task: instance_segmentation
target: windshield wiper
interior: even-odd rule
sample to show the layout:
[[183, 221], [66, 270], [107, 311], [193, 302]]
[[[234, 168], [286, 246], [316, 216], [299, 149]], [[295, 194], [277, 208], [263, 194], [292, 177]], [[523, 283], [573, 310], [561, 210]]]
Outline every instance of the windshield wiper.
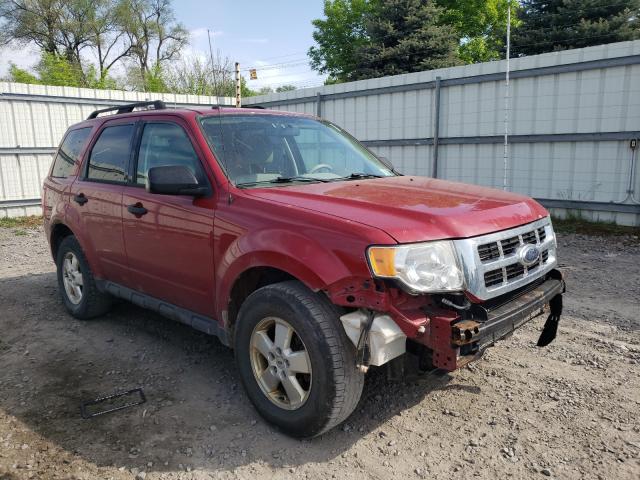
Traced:
[[288, 177], [281, 176], [268, 180], [257, 181], [249, 182], [245, 182], [236, 184], [237, 187], [245, 187], [271, 183], [292, 183], [297, 181], [308, 182], [327, 182], [330, 180], [317, 178], [301, 176], [294, 176]]
[[295, 176], [285, 177], [281, 176], [268, 181], [271, 183], [288, 183], [296, 181], [301, 181], [314, 182], [316, 181], [325, 183], [329, 181], [327, 179], [315, 178], [316, 177]]
[[358, 172], [354, 172], [349, 175], [344, 177], [340, 177], [340, 179], [349, 179], [347, 180], [356, 179], [377, 178], [383, 178], [383, 176], [381, 175], [373, 174], [369, 174]]

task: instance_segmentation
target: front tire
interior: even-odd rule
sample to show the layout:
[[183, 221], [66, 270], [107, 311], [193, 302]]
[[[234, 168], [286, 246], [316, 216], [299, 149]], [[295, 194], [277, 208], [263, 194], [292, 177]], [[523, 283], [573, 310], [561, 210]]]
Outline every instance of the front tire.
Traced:
[[111, 308], [111, 297], [107, 294], [99, 291], [92, 273], [83, 251], [75, 236], [70, 235], [63, 239], [58, 249], [56, 259], [58, 284], [61, 297], [66, 309], [75, 317], [79, 319], [90, 319], [106, 313]]
[[346, 335], [334, 307], [322, 294], [312, 292], [298, 281], [288, 281], [259, 288], [247, 298], [240, 308], [234, 339], [235, 355], [242, 383], [251, 401], [262, 416], [288, 434], [297, 437], [312, 437], [322, 434], [345, 420], [356, 407], [362, 393], [364, 375], [356, 369], [355, 348]]

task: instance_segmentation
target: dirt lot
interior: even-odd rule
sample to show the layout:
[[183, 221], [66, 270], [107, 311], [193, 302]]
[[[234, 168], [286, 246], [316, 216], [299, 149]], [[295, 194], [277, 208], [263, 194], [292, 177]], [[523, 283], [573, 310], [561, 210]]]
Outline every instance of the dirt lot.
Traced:
[[[107, 317], [89, 322], [78, 322], [66, 314], [58, 298], [53, 265], [41, 231], [0, 228], [0, 479], [49, 478], [89, 479], [224, 478], [483, 478], [640, 479], [640, 244], [637, 237], [590, 237], [571, 234], [560, 238], [560, 257], [569, 281], [559, 339], [544, 350], [533, 345], [545, 319], [539, 318], [490, 350], [482, 360], [452, 375], [391, 384], [381, 373], [370, 373], [360, 405], [346, 424], [313, 441], [297, 441], [279, 434], [256, 414], [240, 387], [231, 352], [214, 339], [126, 303], [118, 304]], [[149, 398], [146, 404], [87, 421], [80, 418], [79, 406], [82, 400], [141, 385]]]

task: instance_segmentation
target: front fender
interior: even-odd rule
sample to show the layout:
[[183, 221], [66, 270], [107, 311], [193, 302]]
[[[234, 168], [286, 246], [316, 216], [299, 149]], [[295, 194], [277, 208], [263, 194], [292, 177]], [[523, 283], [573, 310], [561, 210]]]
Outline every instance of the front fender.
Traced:
[[263, 229], [254, 233], [248, 233], [231, 241], [226, 247], [216, 273], [216, 309], [220, 319], [225, 318], [223, 312], [227, 309], [232, 288], [236, 280], [243, 272], [256, 267], [266, 267], [275, 268], [285, 272], [299, 280], [312, 290], [316, 291], [324, 289], [328, 285], [352, 275], [350, 268], [343, 259], [330, 248], [303, 234], [282, 229]]

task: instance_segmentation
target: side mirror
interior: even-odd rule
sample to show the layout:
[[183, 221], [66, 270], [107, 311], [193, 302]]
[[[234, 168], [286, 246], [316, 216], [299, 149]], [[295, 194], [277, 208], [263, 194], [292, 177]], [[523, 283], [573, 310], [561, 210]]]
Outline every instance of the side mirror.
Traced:
[[203, 196], [210, 192], [208, 186], [199, 184], [198, 180], [190, 169], [181, 165], [173, 165], [171, 166], [162, 166], [149, 168], [146, 183], [146, 189], [149, 193], [171, 195]]

